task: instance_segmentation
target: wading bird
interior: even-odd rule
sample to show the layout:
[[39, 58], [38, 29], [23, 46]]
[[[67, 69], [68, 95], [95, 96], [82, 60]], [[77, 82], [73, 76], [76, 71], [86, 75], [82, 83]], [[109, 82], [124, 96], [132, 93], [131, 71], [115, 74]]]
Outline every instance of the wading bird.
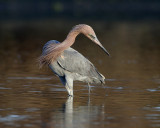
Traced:
[[73, 96], [73, 81], [75, 81], [75, 80], [84, 82], [88, 83], [89, 88], [89, 92], [90, 90], [90, 86], [89, 84], [95, 83], [96, 84], [104, 84], [105, 82], [105, 77], [101, 74], [100, 74], [92, 63], [81, 54], [77, 51], [70, 47], [75, 41], [76, 36], [81, 33], [83, 34], [103, 49], [106, 54], [109, 55], [108, 51], [105, 49], [99, 41], [94, 31], [89, 25], [84, 24], [80, 24], [75, 26], [74, 26], [72, 30], [70, 31], [65, 40], [61, 43], [55, 40], [51, 40], [46, 43], [43, 47], [42, 54], [39, 58], [40, 67], [41, 67], [46, 64], [50, 67], [53, 72], [58, 76], [68, 92], [69, 96]]

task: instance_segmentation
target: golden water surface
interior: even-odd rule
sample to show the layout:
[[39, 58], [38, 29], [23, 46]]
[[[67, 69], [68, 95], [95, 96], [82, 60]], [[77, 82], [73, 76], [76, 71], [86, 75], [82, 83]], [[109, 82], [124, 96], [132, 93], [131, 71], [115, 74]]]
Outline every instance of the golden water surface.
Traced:
[[0, 127], [3, 128], [58, 128], [110, 128], [160, 128], [160, 54], [159, 45], [160, 39], [158, 35], [160, 31], [160, 27], [158, 28], [156, 23], [91, 23], [97, 34], [97, 36], [104, 46], [110, 53], [112, 57], [109, 57], [88, 39], [82, 35], [78, 36], [73, 47], [89, 59], [106, 78], [106, 84], [103, 86], [92, 85], [92, 89], [90, 95], [88, 92], [88, 88], [87, 84], [79, 82], [74, 82], [74, 98], [68, 97], [65, 89], [58, 78], [46, 67], [42, 69], [39, 69], [36, 59], [40, 55], [43, 44], [48, 40], [55, 39], [62, 42], [71, 27], [76, 23], [70, 23], [64, 30], [63, 23], [56, 23], [59, 25], [52, 25], [53, 22], [43, 21], [43, 23], [39, 22], [24, 24], [9, 24], [5, 23], [1, 28], [1, 32], [0, 57], [1, 61], [0, 66]]

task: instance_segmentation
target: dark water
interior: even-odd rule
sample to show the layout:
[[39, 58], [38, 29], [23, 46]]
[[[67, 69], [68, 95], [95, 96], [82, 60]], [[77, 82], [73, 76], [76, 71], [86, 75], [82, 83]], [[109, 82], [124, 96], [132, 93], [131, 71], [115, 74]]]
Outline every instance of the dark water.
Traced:
[[[86, 83], [74, 82], [74, 98], [67, 97], [67, 93], [57, 77], [47, 68], [39, 69], [36, 60], [40, 53], [43, 44], [50, 39], [55, 39], [62, 41], [69, 30], [67, 27], [62, 33], [62, 29], [54, 27], [60, 31], [52, 31], [52, 27], [46, 30], [42, 27], [43, 32], [41, 35], [38, 29], [41, 24], [37, 25], [37, 28], [31, 25], [23, 28], [19, 27], [18, 30], [11, 26], [7, 25], [1, 30], [5, 28], [7, 32], [2, 34], [6, 36], [6, 38], [1, 38], [1, 47], [0, 51], [1, 55], [0, 72], [0, 127], [5, 128], [21, 127], [30, 128], [63, 128], [61, 127], [70, 128], [84, 127], [101, 128], [160, 128], [160, 62], [159, 37], [157, 33], [160, 29], [155, 24], [121, 23], [121, 24], [101, 25], [95, 25], [95, 30], [99, 39], [110, 53], [111, 57], [107, 56], [89, 40], [83, 36], [79, 36], [76, 41], [74, 48], [76, 49], [88, 58], [106, 78], [106, 84], [103, 86], [98, 86], [92, 85], [92, 90], [90, 96], [88, 93], [88, 87]], [[50, 33], [59, 33], [56, 35]]]

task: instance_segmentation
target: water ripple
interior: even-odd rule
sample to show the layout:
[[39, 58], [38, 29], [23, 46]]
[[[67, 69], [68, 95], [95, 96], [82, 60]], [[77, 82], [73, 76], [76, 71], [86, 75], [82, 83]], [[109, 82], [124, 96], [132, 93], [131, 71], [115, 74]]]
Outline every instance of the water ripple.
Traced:
[[19, 79], [23, 79], [36, 80], [51, 80], [53, 78], [49, 77], [9, 77], [6, 79], [14, 79], [18, 80]]
[[7, 124], [8, 125], [15, 125], [13, 126], [17, 125], [14, 123], [17, 121], [24, 120], [30, 117], [29, 115], [16, 115], [12, 114], [14, 115], [9, 115], [4, 117], [0, 116], [0, 122], [3, 123]]

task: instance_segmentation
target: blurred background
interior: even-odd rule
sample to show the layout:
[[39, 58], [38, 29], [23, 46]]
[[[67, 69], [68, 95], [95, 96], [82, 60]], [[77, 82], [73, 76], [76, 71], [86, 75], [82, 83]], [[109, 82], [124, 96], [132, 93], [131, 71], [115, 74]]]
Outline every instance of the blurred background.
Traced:
[[[38, 69], [32, 65], [37, 57], [41, 54], [41, 51], [43, 44], [49, 40], [55, 39], [53, 40], [63, 41], [70, 30], [74, 25], [83, 23], [88, 24], [93, 27], [99, 39], [106, 48], [110, 51], [112, 58], [110, 59], [105, 56], [98, 48], [95, 48], [91, 41], [82, 36], [78, 36], [77, 40], [73, 47], [83, 54], [89, 58], [95, 63], [100, 63], [100, 61], [104, 61], [105, 65], [110, 66], [109, 64], [119, 66], [120, 61], [128, 61], [122, 63], [135, 63], [134, 58], [139, 56], [141, 61], [144, 57], [148, 57], [148, 63], [155, 60], [145, 55], [146, 51], [150, 55], [159, 52], [160, 40], [160, 27], [159, 23], [160, 17], [160, 2], [157, 0], [121, 0], [123, 1], [115, 0], [94, 0], [90, 1], [76, 0], [44, 0], [0, 0], [0, 53], [1, 51], [0, 57], [2, 61], [0, 70], [5, 74], [14, 68], [12, 66], [19, 64], [23, 65], [23, 64], [27, 65], [24, 70], [34, 71], [37, 73]], [[109, 72], [110, 75], [116, 75]], [[112, 62], [113, 58], [116, 62]], [[102, 70], [103, 74], [106, 70]], [[107, 71], [111, 68], [106, 68]], [[9, 63], [13, 63], [12, 64], [8, 66]], [[121, 65], [122, 66], [126, 67], [126, 65]]]
[[[76, 39], [76, 41], [72, 47], [76, 49], [92, 62], [97, 68], [106, 78], [106, 84], [105, 86], [106, 92], [98, 86], [92, 93], [91, 106], [88, 106], [87, 84], [75, 83], [75, 94], [78, 100], [74, 102], [75, 108], [82, 107], [71, 112], [75, 113], [73, 117], [77, 117], [73, 122], [65, 127], [74, 127], [78, 120], [81, 126], [102, 127], [108, 127], [112, 128], [116, 127], [134, 127], [138, 128], [160, 127], [160, 76], [160, 0], [66, 0], [0, 0], [0, 90], [0, 127], [30, 127], [49, 126], [50, 122], [55, 127], [63, 127], [65, 122], [57, 122], [57, 116], [64, 118], [64, 110], [58, 108], [66, 101], [67, 95], [64, 88], [57, 77], [47, 68], [39, 69], [37, 59], [40, 56], [43, 45], [50, 40], [54, 40], [63, 41], [72, 27], [78, 24], [87, 24], [93, 27], [98, 38], [104, 46], [110, 53], [112, 57], [109, 57], [87, 38], [80, 34]], [[79, 111], [86, 114], [88, 109], [91, 113], [88, 113], [86, 122], [79, 119], [78, 116], [83, 117], [82, 115], [78, 115]], [[97, 123], [92, 124], [93, 120]]]

